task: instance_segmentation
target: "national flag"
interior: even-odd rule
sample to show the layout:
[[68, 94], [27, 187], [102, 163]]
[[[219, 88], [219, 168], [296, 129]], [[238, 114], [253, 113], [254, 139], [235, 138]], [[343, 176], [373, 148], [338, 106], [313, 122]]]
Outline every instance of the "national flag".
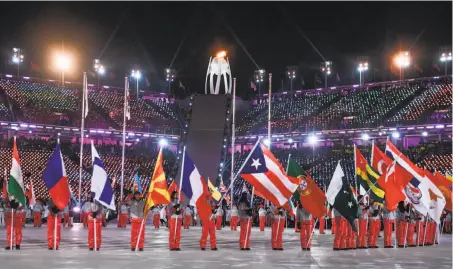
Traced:
[[209, 178], [208, 178], [207, 182], [208, 186], [208, 188], [213, 199], [217, 201], [218, 202], [219, 202], [222, 196], [221, 194], [214, 186], [211, 182]]
[[137, 191], [141, 193], [143, 193], [143, 190], [141, 185], [140, 178], [138, 172], [138, 170], [137, 170], [134, 176], [134, 178], [132, 192], [136, 192]]
[[251, 89], [253, 89], [255, 92], [257, 89], [257, 88], [253, 81], [252, 80], [250, 85]]
[[356, 190], [351, 184], [350, 187], [352, 191], [355, 198], [357, 199], [358, 195], [357, 191]]
[[433, 176], [429, 171], [425, 171], [426, 176], [436, 185], [443, 195], [446, 201], [446, 204], [445, 209], [449, 211], [452, 211], [452, 202], [453, 204], [452, 195], [452, 182], [450, 181], [438, 172], [436, 171]]
[[61, 144], [57, 143], [55, 150], [51, 156], [46, 168], [43, 174], [43, 179], [46, 186], [49, 192], [51, 198], [57, 207], [62, 210], [66, 207], [70, 200], [70, 192], [65, 168], [62, 155], [60, 149], [60, 145]]
[[36, 203], [36, 198], [33, 185], [31, 181], [29, 187], [30, 191], [29, 189], [31, 196], [30, 194], [29, 202], [29, 206], [33, 207]]
[[340, 77], [338, 73], [337, 72], [336, 77], [337, 81], [340, 82]]
[[382, 175], [392, 163], [392, 161], [385, 153], [381, 151], [377, 145], [375, 145], [374, 140], [372, 144], [371, 162], [371, 166], [375, 169], [376, 169], [379, 174]]
[[421, 68], [420, 67], [418, 64], [415, 64], [414, 67], [420, 74], [423, 74], [423, 69]]
[[373, 204], [383, 206], [384, 199], [385, 193], [382, 189], [377, 182], [377, 180], [381, 175], [369, 165], [365, 157], [361, 153], [354, 144], [355, 156], [355, 165], [356, 179], [359, 184], [366, 190], [364, 191], [369, 192], [370, 198], [373, 202]]
[[186, 88], [179, 79], [179, 88], [183, 88], [181, 89], [186, 90]]
[[167, 189], [167, 184], [163, 167], [162, 147], [159, 152], [153, 174], [151, 181], [146, 198], [144, 215], [146, 216], [150, 208], [155, 205], [162, 204], [169, 204], [171, 199], [170, 200], [170, 195]]
[[178, 192], [179, 194], [179, 198], [180, 202], [184, 202], [183, 194], [179, 193], [179, 189], [175, 182], [176, 181], [172, 181], [172, 182], [168, 188], [168, 191], [170, 195], [174, 192]]
[[433, 67], [433, 69], [438, 70], [436, 71], [440, 72], [440, 67], [436, 64], [434, 64]]
[[256, 191], [260, 192], [264, 197], [266, 199], [270, 201], [275, 205], [280, 207], [287, 202], [297, 188], [299, 183], [298, 178], [288, 177], [282, 166], [269, 149], [260, 143], [258, 142], [248, 156], [240, 173], [243, 178], [254, 187]]
[[116, 209], [115, 205], [114, 192], [113, 188], [111, 186], [111, 182], [108, 178], [107, 174], [105, 170], [104, 165], [99, 156], [94, 146], [93, 141], [91, 141], [92, 157], [93, 170], [92, 174], [91, 183], [91, 192], [94, 193], [94, 199], [100, 203], [104, 206], [112, 210]]
[[297, 178], [300, 182], [299, 186], [295, 192], [294, 191], [293, 197], [296, 201], [300, 201], [304, 208], [312, 214], [316, 218], [320, 217], [326, 214], [326, 197], [324, 193], [318, 186], [308, 173], [301, 168], [292, 158], [288, 162], [288, 166], [287, 173], [289, 177]]
[[16, 143], [16, 138], [14, 137], [13, 151], [12, 156], [12, 165], [9, 178], [8, 187], [8, 193], [13, 196], [24, 206], [26, 205], [26, 201], [24, 185], [22, 172], [21, 169], [19, 155]]
[[402, 167], [412, 175], [412, 178], [404, 189], [407, 200], [411, 202], [414, 208], [423, 215], [429, 214], [437, 224], [440, 222], [440, 216], [446, 203], [445, 199], [442, 193], [429, 178], [425, 176], [425, 171], [415, 165], [405, 156], [387, 139], [386, 148], [386, 154], [397, 162], [396, 163]]
[[36, 72], [41, 73], [41, 69], [40, 66], [32, 62], [31, 61], [31, 66], [30, 64], [31, 70], [32, 70]]
[[201, 176], [198, 170], [193, 162], [185, 151], [183, 158], [182, 171], [182, 182], [181, 191], [186, 195], [189, 200], [189, 204], [196, 207], [199, 216], [202, 221], [208, 221], [211, 215], [211, 208], [208, 203], [208, 199], [210, 199], [210, 196], [207, 184]]
[[359, 209], [357, 201], [355, 198], [349, 185], [343, 178], [345, 175], [342, 169], [339, 161], [336, 168], [327, 190], [326, 195], [327, 200], [344, 218], [348, 220], [353, 230], [357, 232], [357, 228], [355, 224], [355, 219], [359, 218]]
[[396, 210], [398, 203], [405, 200], [406, 196], [404, 192], [405, 187], [407, 186], [410, 180], [412, 180], [412, 175], [394, 161], [391, 164], [377, 180], [378, 184], [382, 187], [386, 194], [385, 199], [387, 209], [391, 211]]

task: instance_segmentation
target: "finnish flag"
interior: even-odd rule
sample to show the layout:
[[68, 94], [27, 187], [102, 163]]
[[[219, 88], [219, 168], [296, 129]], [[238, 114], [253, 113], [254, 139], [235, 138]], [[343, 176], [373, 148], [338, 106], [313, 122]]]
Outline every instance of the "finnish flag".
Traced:
[[93, 171], [91, 181], [91, 192], [94, 193], [94, 199], [109, 209], [116, 210], [115, 206], [114, 191], [111, 185], [111, 181], [108, 177], [103, 164], [94, 146], [93, 141], [91, 141], [92, 155]]

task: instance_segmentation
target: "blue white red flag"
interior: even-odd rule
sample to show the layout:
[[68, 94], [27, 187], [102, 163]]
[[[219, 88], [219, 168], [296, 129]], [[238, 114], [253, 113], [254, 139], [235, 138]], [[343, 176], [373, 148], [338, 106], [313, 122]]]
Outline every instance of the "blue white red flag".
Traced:
[[112, 210], [116, 210], [115, 205], [114, 193], [113, 189], [111, 185], [111, 181], [108, 177], [104, 167], [104, 165], [99, 156], [94, 146], [92, 141], [91, 145], [92, 151], [92, 155], [93, 171], [91, 181], [91, 192], [94, 193], [94, 199], [104, 206]]
[[182, 174], [182, 178], [181, 191], [186, 195], [189, 200], [189, 204], [196, 207], [199, 216], [202, 221], [206, 221], [210, 219], [211, 213], [211, 208], [207, 201], [210, 199], [210, 193], [207, 184], [200, 174], [198, 170], [191, 159], [186, 152], [183, 157]]
[[62, 210], [68, 205], [70, 198], [70, 191], [67, 179], [66, 171], [64, 165], [59, 143], [57, 143], [54, 153], [52, 154], [45, 170], [43, 174], [43, 179], [46, 186], [53, 201], [58, 208]]

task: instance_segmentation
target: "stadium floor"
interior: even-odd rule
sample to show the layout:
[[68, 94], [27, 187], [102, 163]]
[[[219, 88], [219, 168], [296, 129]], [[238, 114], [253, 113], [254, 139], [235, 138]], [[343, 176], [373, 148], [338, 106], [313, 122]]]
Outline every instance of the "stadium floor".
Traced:
[[[291, 228], [284, 232], [284, 252], [272, 251], [270, 244], [270, 228], [266, 228], [266, 232], [260, 232], [254, 227], [251, 236], [251, 252], [245, 252], [238, 250], [238, 243], [239, 231], [235, 232], [225, 229], [217, 232], [217, 239], [219, 251], [215, 252], [209, 250], [202, 252], [199, 248], [199, 241], [201, 230], [198, 226], [182, 231], [181, 252], [169, 252], [168, 247], [168, 231], [165, 227], [157, 230], [147, 225], [144, 252], [131, 252], [129, 244], [130, 240], [130, 228], [120, 229], [112, 224], [102, 230], [102, 246], [100, 252], [89, 252], [87, 248], [87, 229], [82, 228], [79, 224], [72, 228], [63, 228], [60, 250], [56, 251], [48, 251], [46, 241], [46, 227], [35, 228], [28, 225], [23, 230], [23, 239], [21, 251], [12, 251], [0, 250], [0, 268], [8, 269], [13, 268], [39, 269], [44, 268], [174, 268], [258, 268], [262, 269], [273, 268], [378, 268], [382, 269], [395, 268], [452, 268], [452, 235], [443, 235], [440, 239], [440, 244], [435, 246], [400, 249], [382, 249], [383, 241], [380, 237], [378, 243], [382, 248], [366, 250], [332, 251], [332, 234], [320, 235], [315, 232], [311, 252], [301, 252], [298, 234]], [[1, 234], [0, 243], [2, 247], [6, 244], [5, 228], [0, 228]]]

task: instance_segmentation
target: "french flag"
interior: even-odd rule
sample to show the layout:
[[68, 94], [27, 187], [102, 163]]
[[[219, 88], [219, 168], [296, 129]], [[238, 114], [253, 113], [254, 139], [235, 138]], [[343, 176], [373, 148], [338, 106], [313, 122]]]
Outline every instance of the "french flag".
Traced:
[[208, 221], [211, 215], [211, 209], [208, 201], [210, 198], [210, 194], [207, 185], [205, 181], [201, 176], [198, 170], [191, 159], [185, 151], [183, 158], [182, 173], [182, 179], [181, 190], [187, 197], [190, 201], [189, 204], [196, 207], [199, 216], [202, 221]]
[[69, 187], [65, 168], [62, 156], [60, 149], [60, 145], [61, 144], [57, 143], [55, 150], [52, 155], [43, 174], [43, 179], [46, 186], [52, 199], [57, 207], [62, 210], [66, 207], [69, 202], [71, 196]]
[[99, 156], [93, 144], [93, 141], [91, 141], [92, 154], [93, 170], [91, 181], [91, 192], [94, 193], [94, 199], [100, 203], [104, 206], [112, 210], [116, 210], [115, 205], [114, 192], [112, 186], [111, 181], [108, 177], [104, 167], [104, 165]]

